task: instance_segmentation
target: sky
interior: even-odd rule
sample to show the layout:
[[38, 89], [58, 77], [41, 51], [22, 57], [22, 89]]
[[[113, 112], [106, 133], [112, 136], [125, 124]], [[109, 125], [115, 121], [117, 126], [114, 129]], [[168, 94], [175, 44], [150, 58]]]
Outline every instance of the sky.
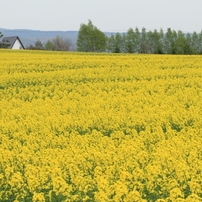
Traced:
[[166, 31], [168, 27], [176, 31], [180, 30], [184, 32], [194, 32], [192, 31], [200, 32], [202, 29], [202, 14], [201, 10], [202, 6], [202, 0], [0, 0], [0, 28], [15, 29], [27, 29], [49, 31], [78, 31], [82, 23], [87, 24], [89, 19], [90, 19], [95, 26], [102, 31], [107, 32], [124, 32], [131, 28], [135, 29], [137, 26], [139, 29], [146, 28], [146, 30], [162, 29]]

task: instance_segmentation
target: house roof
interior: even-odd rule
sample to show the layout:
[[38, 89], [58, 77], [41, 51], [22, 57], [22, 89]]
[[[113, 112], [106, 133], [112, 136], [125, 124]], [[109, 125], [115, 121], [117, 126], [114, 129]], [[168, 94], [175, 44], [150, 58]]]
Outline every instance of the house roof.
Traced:
[[5, 38], [1, 41], [6, 45], [8, 45], [8, 48], [12, 48], [16, 40], [18, 39], [23, 49], [25, 49], [23, 44], [19, 38], [18, 36], [12, 36], [10, 37], [3, 37]]

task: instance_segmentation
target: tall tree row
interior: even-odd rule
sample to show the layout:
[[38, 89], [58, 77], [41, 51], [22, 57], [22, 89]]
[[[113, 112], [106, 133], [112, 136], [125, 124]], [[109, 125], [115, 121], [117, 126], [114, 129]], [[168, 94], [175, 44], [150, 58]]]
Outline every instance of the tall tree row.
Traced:
[[145, 27], [140, 30], [136, 27], [134, 31], [131, 27], [126, 33], [115, 33], [108, 37], [96, 27], [92, 23], [89, 19], [88, 24], [81, 24], [78, 36], [77, 43], [77, 51], [90, 52], [101, 52], [124, 53], [131, 53], [154, 54], [202, 54], [202, 32], [198, 34], [195, 32], [191, 34], [189, 33], [184, 33], [180, 30], [176, 32], [169, 27], [165, 33], [162, 29], [159, 31], [156, 30], [152, 31], [147, 31]]
[[198, 34], [195, 32], [191, 34], [189, 33], [184, 33], [180, 30], [177, 32], [168, 28], [165, 34], [162, 29], [158, 32], [157, 30], [147, 32], [144, 27], [140, 32], [137, 27], [134, 31], [131, 27], [127, 32], [122, 34], [116, 33], [110, 36], [107, 41], [107, 51], [117, 53], [131, 53], [154, 54], [202, 54], [202, 32]]

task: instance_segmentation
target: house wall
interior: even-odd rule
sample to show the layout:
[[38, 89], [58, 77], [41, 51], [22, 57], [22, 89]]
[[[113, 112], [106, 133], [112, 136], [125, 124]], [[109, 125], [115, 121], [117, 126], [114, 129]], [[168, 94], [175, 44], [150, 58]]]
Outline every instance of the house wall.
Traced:
[[12, 48], [13, 49], [22, 49], [21, 43], [20, 43], [18, 39], [17, 39], [14, 44]]

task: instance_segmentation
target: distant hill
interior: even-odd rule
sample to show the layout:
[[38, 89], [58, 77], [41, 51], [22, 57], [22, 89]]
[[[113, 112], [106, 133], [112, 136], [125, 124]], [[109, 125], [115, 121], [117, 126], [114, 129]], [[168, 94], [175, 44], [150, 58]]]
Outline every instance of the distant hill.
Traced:
[[77, 38], [78, 34], [78, 31], [42, 31], [36, 30], [18, 29], [8, 29], [0, 28], [0, 32], [6, 37], [11, 36], [19, 36], [25, 47], [32, 45], [38, 40], [39, 40], [43, 43], [46, 43], [47, 41], [52, 39], [56, 37], [57, 36], [59, 36], [63, 38], [68, 38], [72, 43], [72, 44], [76, 45]]

